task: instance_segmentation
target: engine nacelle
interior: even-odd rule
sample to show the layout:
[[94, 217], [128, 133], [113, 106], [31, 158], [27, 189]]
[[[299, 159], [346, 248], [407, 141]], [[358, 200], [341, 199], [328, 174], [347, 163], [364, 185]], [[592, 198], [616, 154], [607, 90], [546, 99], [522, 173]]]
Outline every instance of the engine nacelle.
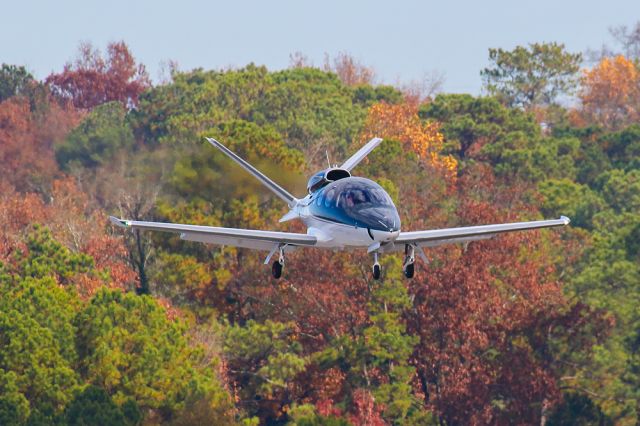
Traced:
[[351, 177], [350, 172], [346, 170], [338, 168], [329, 168], [331, 169], [326, 169], [317, 173], [310, 178], [307, 185], [308, 192], [312, 193], [323, 187], [329, 183], [335, 181], [345, 178]]

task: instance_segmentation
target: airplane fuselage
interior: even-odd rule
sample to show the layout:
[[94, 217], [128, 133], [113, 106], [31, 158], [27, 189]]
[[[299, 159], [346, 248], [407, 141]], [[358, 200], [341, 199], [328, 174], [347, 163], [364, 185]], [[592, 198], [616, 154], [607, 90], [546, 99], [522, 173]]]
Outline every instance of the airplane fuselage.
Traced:
[[302, 220], [308, 228], [307, 233], [315, 236], [318, 240], [318, 246], [337, 247], [369, 247], [377, 243], [382, 244], [395, 240], [399, 236], [401, 223], [397, 210], [391, 198], [383, 188], [372, 180], [360, 177], [346, 177], [336, 181], [330, 182], [312, 192], [304, 198], [300, 200], [294, 209], [296, 216]]

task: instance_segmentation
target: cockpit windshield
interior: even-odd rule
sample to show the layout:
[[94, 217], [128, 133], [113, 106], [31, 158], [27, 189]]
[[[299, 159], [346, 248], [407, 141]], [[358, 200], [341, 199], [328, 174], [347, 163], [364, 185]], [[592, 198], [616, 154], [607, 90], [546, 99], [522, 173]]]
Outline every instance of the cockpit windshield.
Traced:
[[340, 194], [338, 198], [336, 206], [342, 208], [347, 209], [364, 204], [385, 205], [392, 205], [391, 201], [382, 189], [374, 188], [350, 188]]
[[377, 184], [368, 180], [356, 178], [352, 178], [347, 181], [339, 183], [327, 191], [326, 200], [327, 204], [332, 204], [336, 207], [347, 210], [354, 208], [369, 206], [393, 206], [393, 202], [386, 192]]
[[315, 216], [340, 223], [377, 230], [398, 230], [400, 225], [400, 219], [392, 200], [380, 185], [366, 178], [354, 177], [349, 177], [330, 183], [322, 189], [309, 205], [312, 212]]

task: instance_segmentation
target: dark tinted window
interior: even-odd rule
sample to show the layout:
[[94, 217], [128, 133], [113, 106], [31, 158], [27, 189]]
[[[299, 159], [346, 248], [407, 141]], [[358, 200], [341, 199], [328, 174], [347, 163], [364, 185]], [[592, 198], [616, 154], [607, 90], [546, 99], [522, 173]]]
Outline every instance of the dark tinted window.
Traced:
[[358, 206], [368, 204], [387, 206], [393, 206], [392, 200], [380, 186], [371, 181], [360, 179], [352, 179], [337, 187], [337, 191], [339, 195], [336, 201], [336, 206], [343, 209], [349, 209]]

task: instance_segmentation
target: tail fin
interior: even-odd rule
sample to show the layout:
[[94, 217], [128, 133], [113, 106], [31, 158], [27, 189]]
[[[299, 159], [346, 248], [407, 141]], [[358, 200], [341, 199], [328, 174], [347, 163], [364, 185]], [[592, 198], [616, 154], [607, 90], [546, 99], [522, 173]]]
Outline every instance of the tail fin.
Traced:
[[217, 148], [241, 166], [261, 182], [265, 186], [280, 198], [288, 204], [291, 208], [295, 206], [298, 200], [293, 195], [277, 184], [246, 161], [234, 153], [215, 139], [206, 137], [207, 141]]
[[350, 171], [358, 164], [374, 149], [382, 142], [382, 138], [373, 138], [359, 150], [347, 160], [339, 167], [346, 170]]

